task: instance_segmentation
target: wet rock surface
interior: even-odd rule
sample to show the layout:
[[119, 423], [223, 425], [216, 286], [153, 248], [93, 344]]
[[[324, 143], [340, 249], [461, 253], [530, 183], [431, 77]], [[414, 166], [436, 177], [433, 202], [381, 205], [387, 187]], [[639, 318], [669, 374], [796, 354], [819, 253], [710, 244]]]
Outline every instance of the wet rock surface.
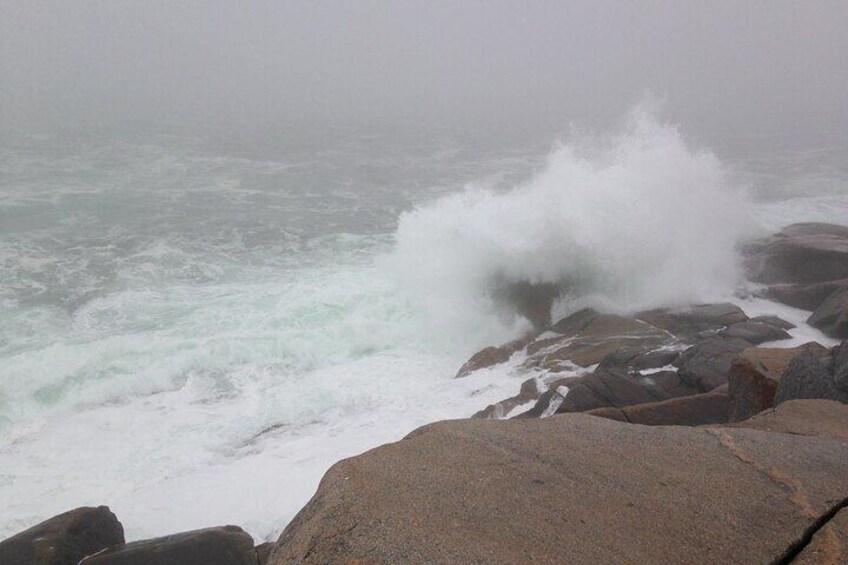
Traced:
[[558, 413], [580, 412], [604, 407], [619, 408], [708, 392], [725, 384], [731, 363], [739, 353], [755, 344], [790, 337], [785, 328], [793, 326], [773, 315], [750, 320], [740, 308], [728, 303], [697, 305], [685, 308], [652, 310], [629, 316], [601, 313], [592, 309], [583, 309], [558, 321], [542, 334], [498, 348], [487, 348], [476, 354], [460, 369], [459, 375], [465, 375], [479, 367], [505, 362], [523, 347], [524, 359], [519, 369], [538, 375], [533, 390], [528, 389], [476, 413], [475, 417], [503, 417], [520, 405], [539, 398], [533, 408], [518, 417], [543, 417]]

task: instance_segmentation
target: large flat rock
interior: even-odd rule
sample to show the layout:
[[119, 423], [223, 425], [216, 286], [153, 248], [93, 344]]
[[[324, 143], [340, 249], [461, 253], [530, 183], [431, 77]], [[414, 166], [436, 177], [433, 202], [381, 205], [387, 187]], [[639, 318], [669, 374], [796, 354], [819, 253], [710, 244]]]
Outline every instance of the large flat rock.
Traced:
[[315, 496], [284, 531], [268, 563], [722, 563], [769, 563], [782, 558], [810, 534], [810, 526], [848, 496], [848, 442], [832, 437], [815, 437], [750, 429], [662, 427], [639, 426], [580, 414], [568, 414], [540, 420], [465, 420], [435, 423], [419, 429], [403, 440], [335, 464], [324, 477]]

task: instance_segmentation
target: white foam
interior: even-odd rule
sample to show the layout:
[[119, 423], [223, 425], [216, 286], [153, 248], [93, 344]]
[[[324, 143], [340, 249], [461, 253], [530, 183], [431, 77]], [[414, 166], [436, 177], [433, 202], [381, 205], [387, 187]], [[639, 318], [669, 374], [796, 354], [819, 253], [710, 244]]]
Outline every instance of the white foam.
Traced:
[[478, 335], [485, 344], [505, 339], [521, 329], [520, 320], [499, 313], [489, 291], [497, 280], [564, 283], [572, 288], [571, 300], [592, 294], [608, 308], [631, 309], [706, 301], [730, 291], [740, 278], [734, 245], [750, 232], [749, 202], [743, 190], [733, 185], [719, 160], [709, 152], [689, 148], [675, 126], [659, 123], [648, 111], [636, 109], [620, 133], [592, 144], [579, 138], [556, 148], [549, 156], [546, 167], [528, 181], [503, 192], [473, 186], [402, 215], [397, 233], [396, 269], [404, 283], [415, 290], [415, 299], [429, 315], [430, 331], [449, 336], [452, 341]]

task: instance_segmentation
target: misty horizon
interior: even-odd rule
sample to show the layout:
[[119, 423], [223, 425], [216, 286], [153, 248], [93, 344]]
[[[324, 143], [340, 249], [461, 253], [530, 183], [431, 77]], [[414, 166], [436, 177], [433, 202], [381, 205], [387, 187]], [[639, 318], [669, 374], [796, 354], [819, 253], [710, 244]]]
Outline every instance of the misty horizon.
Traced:
[[540, 128], [562, 130], [572, 123], [606, 129], [648, 94], [662, 101], [665, 116], [695, 133], [762, 131], [790, 134], [837, 130], [848, 124], [848, 64], [842, 54], [848, 50], [848, 10], [842, 2], [652, 3], [633, 5], [579, 1], [564, 4], [492, 2], [239, 3], [209, 2], [122, 4], [100, 1], [79, 4], [3, 1], [0, 8], [0, 130], [31, 130], [123, 124], [204, 124], [252, 127], [289, 123], [324, 125], [373, 124], [446, 124], [471, 128]]

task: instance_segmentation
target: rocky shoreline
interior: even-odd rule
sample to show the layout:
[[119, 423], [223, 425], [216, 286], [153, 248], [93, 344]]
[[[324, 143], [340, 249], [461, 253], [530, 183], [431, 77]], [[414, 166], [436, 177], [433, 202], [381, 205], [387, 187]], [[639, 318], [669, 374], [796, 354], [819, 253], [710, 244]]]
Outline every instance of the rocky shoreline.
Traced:
[[[515, 396], [484, 408], [470, 419], [434, 423], [414, 431], [404, 439], [337, 463], [327, 472], [316, 493], [274, 544], [258, 545], [240, 527], [224, 526], [125, 544], [121, 522], [105, 507], [81, 508], [56, 516], [0, 543], [0, 565], [81, 563], [87, 565], [349, 563], [848, 563], [848, 341], [830, 348], [815, 342], [780, 348], [794, 325], [775, 316], [748, 317], [738, 305], [724, 303], [645, 311], [625, 316], [583, 309], [510, 344], [489, 347], [470, 357], [456, 377], [510, 361], [536, 376], [523, 383]], [[811, 312], [806, 322], [834, 340], [848, 340], [848, 227], [825, 224], [794, 224], [743, 249], [746, 272], [760, 296]]]

